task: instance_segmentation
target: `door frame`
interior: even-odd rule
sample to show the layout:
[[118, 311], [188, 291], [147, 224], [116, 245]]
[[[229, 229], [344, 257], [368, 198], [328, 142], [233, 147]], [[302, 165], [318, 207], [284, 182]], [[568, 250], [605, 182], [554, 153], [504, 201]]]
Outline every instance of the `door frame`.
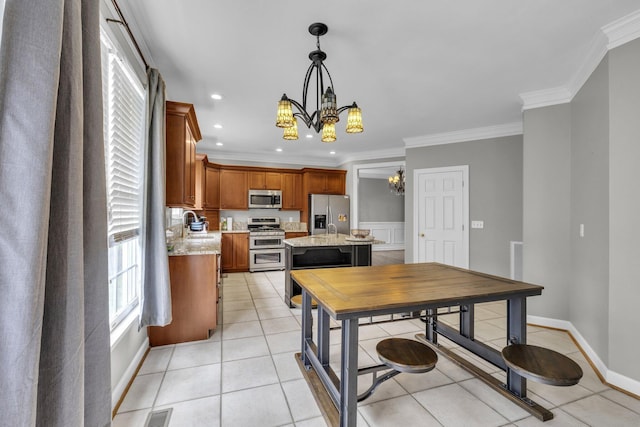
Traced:
[[414, 234], [413, 239], [413, 263], [419, 262], [418, 258], [419, 254], [419, 240], [417, 236], [419, 232], [417, 229], [419, 224], [419, 205], [418, 201], [419, 191], [419, 176], [425, 174], [451, 172], [462, 172], [463, 178], [463, 210], [462, 214], [463, 220], [463, 242], [465, 249], [465, 265], [462, 267], [468, 269], [470, 263], [469, 256], [470, 252], [469, 243], [469, 189], [470, 185], [469, 180], [469, 165], [459, 165], [455, 166], [441, 167], [432, 168], [414, 169], [413, 174], [413, 198], [414, 202], [413, 211], [413, 225], [412, 230]]
[[[373, 169], [391, 167], [403, 168], [406, 172], [406, 163], [403, 159], [402, 160], [394, 161], [378, 163], [353, 164], [352, 168], [351, 209], [351, 228], [359, 228], [358, 203], [359, 170], [363, 169]], [[405, 225], [406, 223], [406, 211], [405, 213]]]

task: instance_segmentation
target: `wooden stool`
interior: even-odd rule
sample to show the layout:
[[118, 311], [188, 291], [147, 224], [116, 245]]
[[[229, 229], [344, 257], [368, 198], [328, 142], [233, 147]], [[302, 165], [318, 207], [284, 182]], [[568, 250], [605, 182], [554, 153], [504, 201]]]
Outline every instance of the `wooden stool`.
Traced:
[[[297, 308], [301, 308], [302, 306], [302, 296], [303, 295], [299, 294], [294, 296], [290, 298], [291, 305], [292, 305]], [[317, 302], [313, 299], [311, 300], [312, 308], [316, 308], [317, 306]]]
[[531, 345], [517, 344], [512, 344], [502, 349], [502, 357], [509, 368], [518, 374], [524, 377], [544, 384], [558, 386], [569, 386], [577, 384], [583, 375], [583, 371], [578, 364], [568, 357], [557, 352], [546, 348]]
[[438, 358], [434, 350], [426, 345], [414, 340], [401, 338], [390, 338], [379, 342], [375, 348], [381, 361], [388, 366], [396, 371], [408, 373], [422, 373], [430, 371], [435, 367]]
[[[425, 344], [410, 339], [398, 338], [390, 338], [379, 342], [376, 347], [376, 350], [380, 359], [385, 365], [382, 365], [360, 369], [359, 372], [366, 373], [370, 372], [373, 373], [373, 381], [371, 386], [364, 392], [356, 397], [359, 403], [370, 396], [381, 383], [403, 372], [408, 373], [422, 373], [430, 371], [435, 367], [437, 360], [437, 356], [434, 350]], [[387, 367], [392, 369], [378, 378], [376, 372]]]

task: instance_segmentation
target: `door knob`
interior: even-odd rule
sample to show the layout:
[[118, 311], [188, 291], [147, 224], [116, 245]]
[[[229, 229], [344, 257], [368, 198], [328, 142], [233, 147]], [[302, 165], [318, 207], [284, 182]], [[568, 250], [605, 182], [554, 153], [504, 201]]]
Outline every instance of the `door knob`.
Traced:
[[424, 233], [420, 233], [420, 237], [425, 237]]

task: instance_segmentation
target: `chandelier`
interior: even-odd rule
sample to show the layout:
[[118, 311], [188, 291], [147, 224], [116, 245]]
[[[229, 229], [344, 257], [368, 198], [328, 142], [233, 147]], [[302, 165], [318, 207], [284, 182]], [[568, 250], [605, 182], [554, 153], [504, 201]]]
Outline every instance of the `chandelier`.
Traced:
[[[321, 50], [319, 38], [328, 32], [328, 26], [320, 22], [309, 25], [309, 33], [317, 37], [316, 50], [309, 53], [309, 58], [312, 62], [307, 70], [303, 85], [302, 104], [289, 98], [284, 93], [278, 104], [276, 126], [284, 129], [283, 139], [288, 140], [298, 140], [297, 119], [300, 118], [308, 128], [313, 128], [317, 132], [322, 131], [322, 142], [334, 142], [336, 138], [335, 125], [339, 120], [339, 116], [343, 111], [348, 110], [346, 133], [358, 133], [363, 132], [362, 117], [361, 110], [356, 103], [338, 108], [337, 101], [331, 76], [323, 62], [326, 58], [326, 53]], [[309, 86], [313, 76], [315, 77], [316, 91], [315, 110], [309, 113], [307, 109], [307, 104], [309, 92]], [[297, 112], [293, 112], [292, 106], [296, 106]]]
[[388, 176], [389, 187], [392, 193], [399, 195], [405, 195], [405, 172], [401, 167], [394, 176]]

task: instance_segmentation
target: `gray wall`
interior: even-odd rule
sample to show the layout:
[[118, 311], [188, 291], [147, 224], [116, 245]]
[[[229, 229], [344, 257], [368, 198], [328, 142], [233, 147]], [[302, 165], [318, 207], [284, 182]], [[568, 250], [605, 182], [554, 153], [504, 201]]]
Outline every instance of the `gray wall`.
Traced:
[[565, 104], [550, 107], [527, 110], [524, 115], [523, 180], [523, 280], [546, 287], [541, 297], [529, 298], [529, 314], [553, 318], [566, 318], [569, 311], [570, 283], [571, 250], [569, 237], [570, 227], [570, 171], [571, 153], [570, 104]]
[[[640, 342], [635, 338], [640, 327], [637, 304], [640, 299], [640, 271], [637, 267], [640, 259], [640, 230], [635, 226], [640, 214], [640, 198], [638, 194], [638, 164], [640, 150], [640, 40], [635, 40], [610, 51], [577, 94], [570, 104], [527, 110], [524, 114], [524, 280], [545, 285], [545, 290], [541, 297], [529, 299], [529, 314], [569, 321], [585, 339], [609, 370], [640, 382], [640, 366], [636, 361], [640, 351]], [[585, 225], [584, 237], [579, 236], [579, 224]]]
[[640, 257], [640, 230], [637, 225], [640, 214], [639, 180], [638, 175], [640, 155], [640, 40], [635, 40], [613, 50], [609, 54], [610, 115], [609, 180], [610, 197], [609, 212], [610, 235], [609, 270], [609, 367], [616, 372], [640, 381], [640, 364], [637, 363], [640, 352], [640, 342], [637, 338], [640, 330], [640, 316], [638, 312], [638, 302], [640, 302]]
[[[407, 149], [406, 159], [407, 181], [407, 194], [413, 194], [413, 172], [417, 169], [463, 165], [469, 165], [469, 208], [470, 220], [484, 220], [484, 229], [470, 229], [469, 243], [470, 269], [508, 277], [510, 273], [510, 241], [522, 241], [522, 135], [512, 136], [452, 144]], [[413, 220], [414, 203], [412, 197], [405, 195], [406, 253], [406, 260], [413, 260], [414, 229]]]
[[[571, 207], [569, 236], [571, 245], [570, 298], [569, 316], [572, 322], [603, 360], [607, 359], [608, 336], [606, 327], [609, 310], [607, 309], [608, 293], [607, 285], [609, 270], [608, 254], [609, 250], [608, 235], [609, 214], [608, 209], [609, 191], [608, 180], [609, 168], [608, 137], [609, 131], [608, 61], [606, 57], [571, 102], [571, 181], [570, 197]], [[584, 224], [584, 237], [579, 237], [580, 224]]]
[[389, 188], [388, 180], [384, 179], [364, 178], [360, 178], [358, 185], [358, 221], [373, 222], [402, 222], [405, 220], [404, 209], [404, 196], [399, 196], [391, 192]]

